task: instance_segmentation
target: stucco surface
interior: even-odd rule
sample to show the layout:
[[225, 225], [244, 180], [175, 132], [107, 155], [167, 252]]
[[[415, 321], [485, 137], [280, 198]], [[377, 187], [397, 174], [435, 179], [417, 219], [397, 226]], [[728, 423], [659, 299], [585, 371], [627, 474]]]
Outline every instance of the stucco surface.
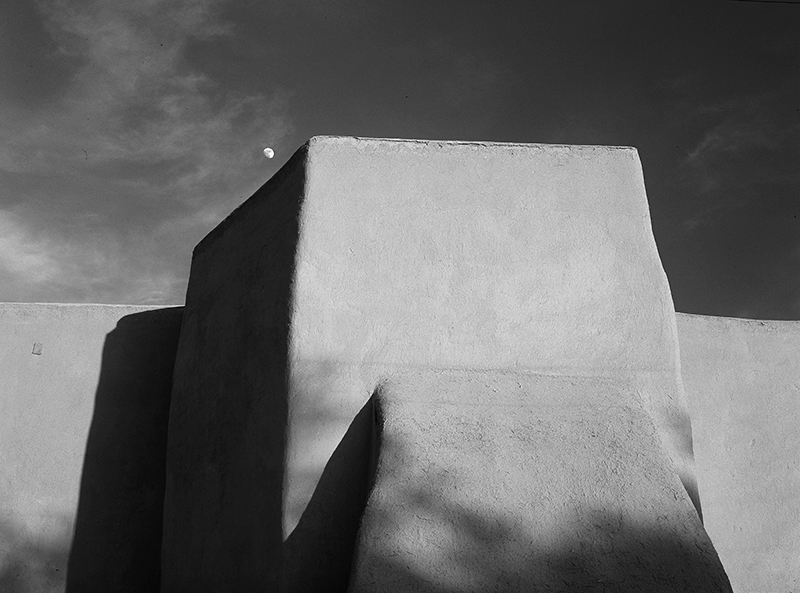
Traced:
[[800, 430], [800, 322], [748, 320], [677, 314], [683, 378], [692, 411], [699, 484], [705, 524], [737, 593], [798, 591], [800, 585]]
[[689, 493], [696, 499], [691, 446], [691, 425], [679, 375], [676, 328], [670, 291], [653, 239], [641, 166], [634, 148], [316, 138], [310, 141], [305, 192], [299, 215], [301, 225], [294, 278], [291, 355], [296, 367], [306, 360], [474, 368], [534, 369], [538, 372], [624, 376], [635, 382]]
[[243, 591], [278, 591], [283, 555], [282, 500], [287, 413], [287, 366], [290, 301], [298, 227], [298, 208], [304, 192], [305, 150], [301, 150], [252, 198], [232, 214], [194, 249], [183, 321], [176, 359], [170, 413], [162, 551], [162, 592]]
[[71, 590], [140, 591], [157, 584], [159, 574], [158, 551], [161, 527], [167, 411], [173, 361], [180, 323], [180, 310], [135, 306], [35, 304], [0, 304], [0, 576], [0, 590], [14, 593]]
[[729, 591], [723, 569], [692, 505], [659, 442], [658, 435], [635, 390], [615, 380], [484, 371], [412, 370], [394, 373], [378, 387], [377, 402], [380, 420], [380, 453], [375, 482], [362, 522], [350, 590], [355, 593], [481, 591]]
[[695, 496], [690, 422], [678, 370], [677, 334], [669, 289], [653, 240], [640, 164], [635, 149], [625, 148], [383, 140], [322, 137], [312, 139], [274, 177], [195, 248], [174, 380], [167, 465], [162, 584], [165, 591], [260, 590], [344, 590], [347, 573], [329, 577], [323, 567], [349, 564], [355, 532], [351, 523], [328, 524], [311, 537], [307, 525], [321, 489], [363, 497], [369, 462], [361, 453], [349, 472], [336, 471], [344, 442], [357, 443], [364, 452], [370, 437], [362, 412], [381, 381], [409, 367], [466, 368], [602, 378], [625, 382], [654, 426], [664, 452], [690, 495]]
[[[195, 249], [185, 317], [182, 309], [108, 305], [0, 304], [0, 591], [150, 591], [210, 591], [353, 591], [616, 590], [728, 590], [712, 540], [737, 592], [798, 590], [800, 407], [800, 322], [771, 322], [676, 315], [653, 241], [638, 156], [628, 148], [322, 138], [313, 139], [270, 181]], [[689, 408], [692, 416], [706, 534], [686, 495], [696, 498]]]

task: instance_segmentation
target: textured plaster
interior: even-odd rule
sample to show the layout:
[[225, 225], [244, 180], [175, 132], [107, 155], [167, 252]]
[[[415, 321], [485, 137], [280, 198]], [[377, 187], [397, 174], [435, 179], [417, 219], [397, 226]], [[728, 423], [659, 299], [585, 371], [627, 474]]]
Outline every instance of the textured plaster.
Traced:
[[474, 591], [729, 591], [720, 563], [636, 393], [629, 385], [606, 379], [550, 376], [503, 372], [427, 370], [396, 372], [380, 386], [377, 394], [381, 431], [376, 481], [363, 518], [350, 590], [354, 593], [401, 591], [415, 592]]
[[[317, 138], [200, 244], [195, 252], [172, 410], [168, 494], [164, 510], [164, 590], [344, 591], [352, 574], [352, 590], [726, 590], [725, 576], [685, 494], [693, 490], [690, 428], [678, 373], [674, 313], [652, 238], [637, 153], [623, 148]], [[157, 551], [161, 536], [167, 424], [173, 365], [182, 315], [181, 308], [0, 303], [0, 591], [156, 591], [161, 569]], [[692, 413], [705, 525], [737, 592], [798, 590], [798, 405], [800, 324], [677, 315], [682, 373]]]
[[294, 281], [291, 353], [296, 368], [307, 360], [444, 367], [526, 369], [558, 374], [598, 374], [629, 377], [640, 391], [688, 492], [695, 497], [690, 421], [678, 370], [677, 334], [670, 291], [653, 239], [640, 162], [634, 148], [374, 140], [346, 138], [318, 138], [310, 140], [305, 193], [299, 215], [301, 228]]
[[747, 320], [677, 314], [683, 377], [692, 411], [699, 481], [705, 524], [737, 593], [795, 591], [800, 589], [800, 431], [800, 322]]
[[159, 578], [158, 545], [160, 540], [164, 474], [163, 459], [172, 368], [180, 323], [180, 310], [137, 306], [36, 304], [0, 304], [0, 571], [0, 590], [21, 593], [54, 591], [117, 591], [152, 590]]
[[[658, 450], [695, 499], [690, 422], [678, 370], [677, 334], [669, 288], [653, 241], [640, 163], [635, 149], [624, 148], [378, 140], [322, 137], [313, 139], [272, 179], [200, 243], [194, 253], [174, 383], [167, 466], [162, 585], [165, 591], [260, 590], [343, 590], [347, 573], [331, 578], [323, 567], [349, 564], [355, 533], [351, 524], [319, 529], [314, 540], [306, 525], [321, 487], [333, 493], [350, 491], [358, 509], [364, 479], [336, 467], [348, 435], [368, 448], [368, 429], [356, 430], [368, 399], [382, 381], [410, 368], [467, 368], [594, 378], [624, 383], [639, 407], [636, 418], [650, 418], [658, 439], [638, 425], [639, 439]], [[694, 537], [700, 538], [703, 530], [685, 495], [677, 497], [673, 511], [694, 516]], [[586, 389], [587, 410], [598, 404]], [[553, 527], [565, 519], [552, 515]], [[362, 456], [355, 466], [369, 466]]]

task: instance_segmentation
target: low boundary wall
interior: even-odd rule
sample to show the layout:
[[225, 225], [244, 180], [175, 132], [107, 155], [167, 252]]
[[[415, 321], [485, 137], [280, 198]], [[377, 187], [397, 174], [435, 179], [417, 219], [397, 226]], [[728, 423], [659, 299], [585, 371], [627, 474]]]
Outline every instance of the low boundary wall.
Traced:
[[160, 552], [166, 439], [172, 372], [183, 309], [104, 305], [14, 304], [0, 304], [0, 527], [0, 591], [19, 593], [61, 591], [157, 591], [160, 574]]
[[715, 545], [735, 591], [745, 593], [760, 591], [800, 591], [800, 409], [800, 321], [764, 321], [677, 314], [680, 339], [682, 374], [692, 413], [696, 462], [705, 526]]

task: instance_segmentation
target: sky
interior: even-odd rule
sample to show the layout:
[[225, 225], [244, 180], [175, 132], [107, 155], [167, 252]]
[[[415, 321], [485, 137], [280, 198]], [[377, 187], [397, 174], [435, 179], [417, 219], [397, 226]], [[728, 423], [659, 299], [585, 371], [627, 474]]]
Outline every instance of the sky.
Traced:
[[[475, 0], [1, 0], [0, 5], [0, 301], [183, 304], [193, 245], [275, 173], [311, 135], [328, 135], [540, 143], [636, 146], [642, 160], [655, 237], [678, 312], [770, 319], [800, 319], [800, 1], [694, 0], [690, 2]], [[262, 148], [273, 147], [276, 158], [265, 159]]]

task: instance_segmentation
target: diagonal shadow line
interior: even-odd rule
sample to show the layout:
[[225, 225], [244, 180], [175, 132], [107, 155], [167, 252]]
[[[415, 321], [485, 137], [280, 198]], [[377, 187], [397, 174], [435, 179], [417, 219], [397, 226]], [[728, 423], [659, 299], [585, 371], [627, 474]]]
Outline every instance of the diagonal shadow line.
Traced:
[[376, 415], [374, 393], [354, 418], [326, 465], [311, 498], [296, 527], [283, 544], [282, 592], [311, 593], [315, 592], [344, 593], [347, 589], [358, 529], [374, 477], [379, 436]]

